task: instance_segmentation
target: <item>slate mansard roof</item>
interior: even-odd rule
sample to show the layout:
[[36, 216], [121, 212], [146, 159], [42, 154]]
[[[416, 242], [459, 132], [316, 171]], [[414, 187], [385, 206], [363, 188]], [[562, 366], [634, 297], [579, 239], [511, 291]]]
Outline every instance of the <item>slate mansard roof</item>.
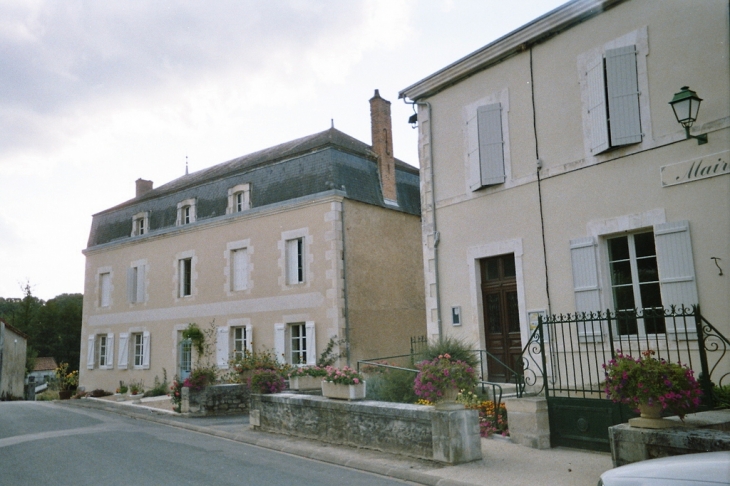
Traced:
[[[177, 203], [190, 198], [196, 198], [196, 223], [226, 216], [228, 189], [248, 182], [251, 186], [251, 210], [333, 190], [341, 191], [347, 198], [369, 204], [395, 209], [384, 202], [376, 161], [377, 157], [368, 145], [338, 130], [331, 129], [253, 153], [180, 177], [145, 194], [94, 215], [87, 248], [131, 238], [133, 216], [141, 212], [149, 211], [149, 235], [174, 229], [177, 216]], [[420, 216], [420, 201], [418, 169], [396, 159], [396, 175], [398, 210]]]

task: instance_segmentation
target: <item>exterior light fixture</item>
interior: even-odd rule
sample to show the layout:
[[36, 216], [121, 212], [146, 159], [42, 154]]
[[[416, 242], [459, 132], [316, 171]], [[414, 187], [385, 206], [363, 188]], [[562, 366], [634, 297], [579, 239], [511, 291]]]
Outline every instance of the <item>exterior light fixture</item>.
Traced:
[[697, 96], [696, 92], [690, 90], [688, 86], [683, 86], [681, 91], [675, 94], [673, 98], [669, 103], [673, 110], [678, 122], [685, 128], [687, 139], [693, 138], [698, 140], [698, 145], [705, 144], [708, 142], [707, 134], [695, 136], [690, 135], [690, 129], [696, 119], [702, 99]]

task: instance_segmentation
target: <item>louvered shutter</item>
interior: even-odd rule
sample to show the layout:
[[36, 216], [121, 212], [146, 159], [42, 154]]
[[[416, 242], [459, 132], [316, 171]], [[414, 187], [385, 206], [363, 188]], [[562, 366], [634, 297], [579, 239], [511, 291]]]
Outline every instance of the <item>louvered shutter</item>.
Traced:
[[[601, 310], [599, 277], [596, 256], [596, 244], [593, 237], [575, 239], [570, 241], [570, 247], [575, 303], [576, 313], [595, 313]], [[602, 337], [600, 323], [579, 323], [577, 331], [583, 341], [593, 342], [600, 341]]]
[[95, 364], [95, 335], [89, 335], [88, 339], [87, 356], [87, 369], [93, 369]]
[[127, 369], [128, 365], [129, 349], [129, 333], [119, 333], [119, 345], [118, 368], [121, 369]]
[[479, 155], [481, 171], [481, 182], [483, 186], [487, 186], [505, 182], [504, 163], [504, 144], [502, 131], [501, 112], [501, 103], [496, 103], [477, 108], [479, 135]]
[[481, 176], [481, 168], [479, 154], [479, 140], [478, 117], [476, 111], [473, 116], [467, 122], [467, 155], [469, 170], [469, 184], [470, 190], [475, 191], [482, 187]]
[[101, 306], [106, 307], [110, 305], [111, 290], [110, 273], [105, 273], [101, 275]]
[[146, 269], [146, 265], [141, 265], [136, 268], [136, 289], [135, 302], [145, 302], [145, 291]]
[[252, 352], [253, 352], [253, 348], [252, 346], [253, 342], [252, 329], [252, 324], [251, 326], [250, 324], [245, 326], [246, 338], [245, 344], [246, 348], [247, 351]]
[[[688, 221], [678, 221], [654, 226], [657, 261], [661, 290], [662, 302], [665, 308], [672, 306], [679, 307], [689, 307], [698, 304], [698, 294], [696, 284], [691, 241]], [[676, 329], [680, 334], [686, 331], [695, 337], [696, 333], [694, 320], [688, 322], [686, 329], [683, 321], [676, 320]], [[675, 324], [667, 321], [667, 332], [673, 332]]]
[[146, 331], [143, 334], [143, 344], [142, 369], [150, 369], [150, 333]]
[[299, 242], [298, 238], [293, 240], [287, 240], [286, 245], [287, 269], [287, 275], [288, 285], [299, 283]]
[[224, 327], [218, 327], [216, 335], [216, 362], [219, 369], [228, 369], [229, 351], [229, 340], [230, 328], [226, 326]]
[[114, 333], [107, 333], [107, 350], [106, 369], [113, 369], [114, 365], [113, 366], [114, 354]]
[[586, 77], [588, 101], [588, 120], [591, 134], [590, 145], [591, 153], [594, 155], [603, 152], [609, 148], [607, 113], [605, 95], [604, 65], [602, 56], [599, 56], [588, 63]]
[[286, 350], [286, 338], [285, 325], [280, 323], [275, 324], [274, 342], [274, 346], [277, 359], [281, 363], [286, 363], [286, 356], [285, 358]]
[[234, 290], [244, 290], [247, 286], [247, 266], [246, 249], [240, 249], [233, 252], [234, 284]]
[[307, 321], [305, 324], [306, 340], [306, 357], [307, 365], [316, 365], [317, 358], [316, 349], [315, 322], [311, 321]]
[[134, 303], [136, 298], [136, 293], [137, 275], [136, 268], [132, 267], [127, 269], [127, 294], [128, 302]]
[[642, 139], [639, 108], [639, 94], [636, 61], [636, 47], [632, 45], [606, 51], [606, 78], [611, 139], [611, 146], [617, 146], [635, 143], [640, 143]]

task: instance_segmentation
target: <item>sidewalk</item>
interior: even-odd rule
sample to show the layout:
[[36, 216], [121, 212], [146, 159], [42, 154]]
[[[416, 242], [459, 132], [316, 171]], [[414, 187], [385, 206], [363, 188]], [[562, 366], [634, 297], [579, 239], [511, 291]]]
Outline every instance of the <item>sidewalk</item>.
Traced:
[[153, 400], [137, 404], [99, 399], [88, 398], [79, 400], [55, 402], [63, 406], [91, 408], [114, 412], [137, 419], [147, 420], [312, 459], [426, 485], [439, 486], [455, 486], [482, 485], [493, 482], [501, 486], [524, 485], [595, 485], [601, 473], [612, 468], [610, 453], [599, 453], [561, 448], [546, 450], [536, 450], [511, 443], [508, 439], [496, 438], [482, 439], [483, 460], [456, 466], [447, 466], [428, 461], [396, 456], [371, 450], [329, 444], [287, 436], [255, 431], [250, 428], [247, 415], [203, 417], [185, 417], [170, 411], [163, 398], [159, 403]]

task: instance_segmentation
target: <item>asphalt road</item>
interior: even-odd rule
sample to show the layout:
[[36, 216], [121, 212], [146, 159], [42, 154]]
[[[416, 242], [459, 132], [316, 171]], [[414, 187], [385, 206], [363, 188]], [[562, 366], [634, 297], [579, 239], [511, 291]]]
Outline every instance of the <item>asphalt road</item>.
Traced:
[[72, 409], [49, 402], [0, 402], [0, 486], [47, 485], [184, 485], [320, 485], [324, 486], [361, 485], [403, 485], [408, 483], [256, 447], [216, 437], [96, 410]]

